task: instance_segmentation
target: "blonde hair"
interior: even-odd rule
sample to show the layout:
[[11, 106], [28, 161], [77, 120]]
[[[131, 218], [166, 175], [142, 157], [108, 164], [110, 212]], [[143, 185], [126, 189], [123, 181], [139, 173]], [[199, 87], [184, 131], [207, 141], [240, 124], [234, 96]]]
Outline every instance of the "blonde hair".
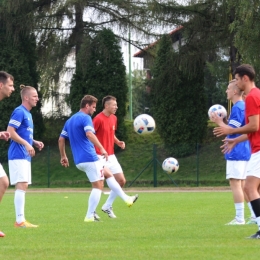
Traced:
[[28, 94], [31, 90], [35, 90], [35, 88], [30, 86], [26, 86], [22, 84], [20, 86], [21, 91], [20, 92], [22, 100], [27, 94], [28, 96]]
[[239, 96], [242, 96], [243, 92], [243, 91], [240, 90], [235, 83], [236, 81], [236, 79], [231, 79], [233, 80], [229, 81], [229, 84], [233, 84], [233, 88], [232, 86], [233, 90], [237, 90], [236, 91]]

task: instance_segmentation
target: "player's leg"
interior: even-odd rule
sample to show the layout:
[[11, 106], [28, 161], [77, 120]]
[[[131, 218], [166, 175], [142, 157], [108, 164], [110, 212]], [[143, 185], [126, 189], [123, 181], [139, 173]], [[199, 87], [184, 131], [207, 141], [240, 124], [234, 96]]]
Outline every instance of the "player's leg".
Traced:
[[114, 192], [122, 199], [124, 200], [129, 207], [137, 200], [138, 196], [137, 194], [134, 196], [130, 196], [126, 195], [124, 191], [123, 191], [121, 187], [115, 179], [113, 175], [110, 170], [106, 167], [104, 167], [104, 176], [106, 180], [108, 187]]
[[[250, 216], [247, 220], [246, 224], [256, 224], [256, 222], [255, 218], [256, 218], [250, 202], [245, 192], [244, 193], [244, 197], [247, 204], [250, 212]], [[244, 180], [242, 183], [243, 190], [244, 190], [245, 182]]]
[[31, 223], [26, 220], [25, 215], [25, 202], [26, 192], [29, 184], [31, 184], [31, 162], [30, 162], [26, 160], [9, 160], [9, 167], [10, 179], [11, 185], [15, 185], [14, 204], [15, 208], [15, 212], [16, 218], [15, 227], [20, 227], [24, 228], [31, 227], [38, 227], [38, 225], [31, 224]]
[[[122, 188], [123, 188], [126, 182], [125, 176], [124, 176], [122, 168], [117, 159], [115, 155], [110, 155], [107, 162], [106, 161], [105, 166], [107, 166], [112, 173], [115, 179], [119, 184]], [[116, 218], [116, 216], [113, 211], [113, 207], [112, 206], [114, 201], [118, 195], [117, 194], [117, 193], [112, 190], [111, 190], [109, 194], [108, 198], [105, 203], [102, 207], [102, 211], [108, 214], [108, 216], [112, 218]]]
[[90, 222], [99, 221], [99, 217], [96, 217], [96, 209], [99, 203], [101, 197], [103, 186], [104, 175], [103, 174], [103, 165], [99, 162], [101, 161], [97, 161], [95, 162], [91, 162], [81, 163], [77, 165], [78, 169], [85, 172], [90, 182], [91, 182], [92, 188], [88, 201], [88, 207], [86, 215], [84, 221], [86, 222]]
[[235, 161], [227, 160], [226, 167], [226, 176], [229, 181], [233, 196], [233, 198], [236, 214], [235, 219], [230, 222], [226, 224], [229, 225], [238, 225], [245, 224], [244, 213], [244, 196], [243, 185], [242, 183], [245, 178], [245, 174], [247, 163], [246, 161]]
[[230, 179], [230, 186], [232, 191], [234, 203], [236, 214], [235, 218], [233, 222], [237, 224], [243, 224], [245, 223], [244, 214], [244, 195], [241, 182], [243, 181], [236, 179]]
[[[9, 185], [9, 181], [7, 176], [1, 164], [0, 165], [0, 203], [2, 199], [5, 192]], [[0, 233], [0, 237], [4, 237], [5, 235], [1, 230]]]
[[256, 221], [258, 226], [258, 231], [253, 235], [248, 238], [259, 239], [260, 239], [260, 198], [258, 190], [259, 189], [260, 181], [260, 152], [256, 153], [252, 154], [247, 168], [247, 176], [246, 178], [244, 190], [250, 202], [256, 217]]

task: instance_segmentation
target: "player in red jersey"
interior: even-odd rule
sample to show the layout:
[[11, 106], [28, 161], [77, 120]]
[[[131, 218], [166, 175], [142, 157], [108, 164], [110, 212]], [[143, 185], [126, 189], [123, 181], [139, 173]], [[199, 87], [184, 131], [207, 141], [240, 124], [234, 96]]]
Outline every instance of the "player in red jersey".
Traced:
[[[114, 144], [118, 145], [121, 149], [125, 149], [125, 142], [120, 140], [116, 137], [115, 132], [117, 128], [117, 118], [115, 114], [118, 108], [117, 106], [117, 102], [115, 97], [109, 95], [109, 96], [104, 97], [102, 101], [103, 111], [94, 117], [93, 122], [94, 128], [98, 139], [108, 154], [108, 159], [105, 163], [105, 166], [108, 167], [121, 187], [125, 186], [126, 180], [122, 168], [117, 159], [114, 152]], [[111, 191], [107, 200], [102, 207], [103, 212], [107, 213], [110, 218], [117, 218], [113, 211], [112, 205], [114, 201], [117, 196], [115, 192]], [[97, 147], [95, 147], [97, 154], [102, 161], [102, 157], [101, 153]], [[136, 194], [136, 201], [138, 197]]]
[[245, 92], [246, 96], [245, 103], [245, 117], [246, 123], [244, 126], [236, 128], [230, 128], [227, 126], [222, 126], [214, 128], [214, 134], [217, 136], [232, 134], [243, 134], [238, 137], [233, 139], [225, 139], [225, 142], [223, 146], [223, 151], [226, 153], [230, 152], [236, 144], [240, 142], [248, 139], [250, 143], [251, 149], [251, 157], [248, 163], [247, 168], [245, 185], [244, 189], [250, 202], [256, 217], [256, 221], [258, 226], [258, 231], [253, 235], [248, 238], [260, 239], [260, 196], [258, 191], [260, 184], [260, 126], [259, 128], [260, 120], [260, 91], [255, 85], [254, 78], [255, 80], [255, 71], [253, 67], [247, 64], [239, 65], [235, 70], [235, 74], [236, 84], [240, 90]]

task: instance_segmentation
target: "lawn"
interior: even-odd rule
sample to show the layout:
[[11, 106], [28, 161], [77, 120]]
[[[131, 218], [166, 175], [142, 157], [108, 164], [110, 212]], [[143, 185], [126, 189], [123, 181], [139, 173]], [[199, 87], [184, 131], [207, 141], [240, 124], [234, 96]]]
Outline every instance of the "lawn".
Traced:
[[[57, 190], [53, 192], [28, 192], [26, 196], [26, 218], [34, 224], [40, 224], [39, 228], [33, 229], [13, 228], [14, 218], [13, 194], [12, 189], [6, 194], [0, 207], [1, 217], [1, 230], [6, 233], [6, 237], [0, 239], [1, 246], [0, 259], [10, 260], [53, 259], [133, 259], [190, 259], [194, 260], [207, 259], [259, 259], [259, 241], [245, 238], [257, 231], [257, 227], [253, 225], [233, 226], [225, 226], [224, 224], [232, 220], [234, 216], [234, 209], [231, 192], [227, 191], [223, 192], [151, 192], [140, 192], [138, 201], [131, 208], [127, 208], [121, 200], [117, 199], [114, 204], [114, 209], [117, 219], [111, 219], [99, 210], [108, 195], [102, 195], [102, 199], [97, 211], [103, 221], [94, 223], [83, 223], [87, 206], [89, 192], [65, 191]], [[246, 217], [250, 213], [246, 206]]]

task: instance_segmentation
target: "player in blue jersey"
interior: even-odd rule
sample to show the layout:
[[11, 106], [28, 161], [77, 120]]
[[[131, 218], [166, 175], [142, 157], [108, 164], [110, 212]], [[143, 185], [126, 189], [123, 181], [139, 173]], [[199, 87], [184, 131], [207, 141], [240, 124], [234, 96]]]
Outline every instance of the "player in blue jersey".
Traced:
[[[0, 71], [0, 101], [4, 99], [5, 98], [10, 97], [10, 96], [14, 90], [14, 86], [13, 83], [14, 79], [13, 76], [4, 71]], [[4, 169], [3, 168], [1, 164], [0, 165], [0, 203], [2, 199], [5, 192], [9, 185], [9, 181]], [[0, 139], [7, 141], [10, 137], [10, 133], [6, 131], [1, 131], [0, 134]], [[0, 233], [0, 237], [4, 237], [5, 235], [1, 230]]]
[[[132, 206], [138, 197], [138, 195], [133, 196], [129, 196], [125, 194], [120, 186], [115, 179], [113, 175], [108, 168], [104, 167], [104, 163], [108, 158], [107, 152], [98, 140], [96, 136], [91, 117], [96, 110], [97, 99], [90, 95], [85, 95], [81, 101], [80, 106], [80, 110], [66, 121], [58, 142], [61, 158], [60, 162], [62, 166], [67, 167], [70, 165], [65, 150], [65, 142], [67, 138], [70, 142], [70, 145], [72, 152], [75, 165], [80, 170], [85, 172], [92, 185], [92, 190], [89, 197], [87, 213], [84, 222], [90, 222], [99, 221], [99, 217], [96, 212], [97, 207], [101, 197], [103, 186], [103, 180], [105, 179], [109, 188], [115, 192], [118, 196], [122, 198], [129, 207]], [[99, 160], [95, 150], [94, 145], [99, 148], [100, 152], [104, 156], [104, 160]]]
[[[248, 200], [245, 193], [244, 195], [244, 187], [246, 176], [246, 167], [248, 162], [250, 158], [251, 152], [250, 148], [249, 141], [245, 141], [240, 143], [235, 146], [233, 150], [229, 153], [225, 154], [226, 164], [226, 177], [229, 181], [233, 196], [235, 206], [236, 214], [235, 218], [230, 222], [226, 225], [238, 225], [245, 224], [244, 211], [244, 199], [246, 200], [251, 213], [251, 217], [246, 224], [254, 223], [253, 218], [254, 220], [255, 216], [250, 203], [249, 204]], [[228, 126], [235, 128], [240, 127], [245, 125], [245, 104], [242, 97], [243, 92], [236, 86], [236, 79], [230, 81], [226, 91], [227, 95], [227, 99], [232, 101], [233, 105], [228, 121]], [[215, 113], [212, 119], [215, 122], [220, 126], [225, 124], [222, 119]], [[235, 138], [239, 136], [239, 134], [234, 134], [232, 135], [228, 135], [227, 138]]]
[[33, 129], [34, 127], [32, 117], [30, 110], [35, 107], [39, 99], [35, 88], [28, 86], [20, 85], [22, 104], [14, 110], [9, 121], [7, 130], [11, 135], [11, 142], [8, 151], [8, 159], [10, 179], [11, 185], [15, 185], [15, 192], [14, 201], [16, 218], [15, 227], [20, 227], [24, 228], [33, 227], [39, 227], [25, 220], [25, 194], [29, 184], [31, 184], [31, 159], [35, 154], [34, 146], [40, 150], [45, 146], [42, 142], [33, 139]]

